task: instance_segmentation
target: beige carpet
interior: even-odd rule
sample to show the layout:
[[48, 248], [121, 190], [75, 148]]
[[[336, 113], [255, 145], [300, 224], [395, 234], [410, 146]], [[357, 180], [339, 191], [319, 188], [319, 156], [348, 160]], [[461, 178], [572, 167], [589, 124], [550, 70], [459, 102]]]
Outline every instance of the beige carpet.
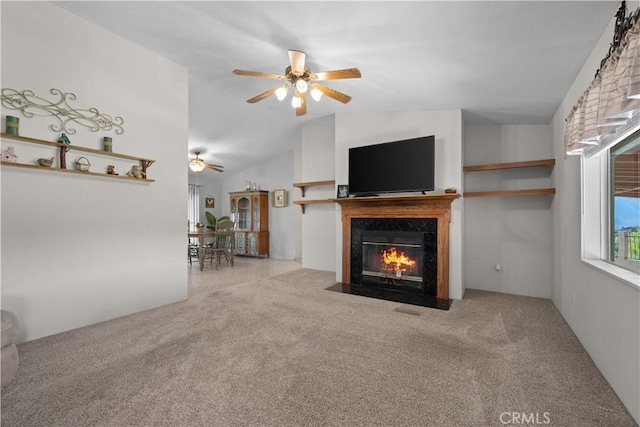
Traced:
[[550, 426], [632, 426], [636, 425], [550, 301], [471, 290], [447, 312], [326, 291], [334, 282], [334, 273], [300, 269], [232, 285], [213, 284], [209, 293], [202, 283], [187, 301], [19, 345], [21, 364], [16, 380], [2, 390], [2, 426], [457, 426], [501, 426], [507, 418], [503, 413], [536, 414], [541, 422], [548, 416]]

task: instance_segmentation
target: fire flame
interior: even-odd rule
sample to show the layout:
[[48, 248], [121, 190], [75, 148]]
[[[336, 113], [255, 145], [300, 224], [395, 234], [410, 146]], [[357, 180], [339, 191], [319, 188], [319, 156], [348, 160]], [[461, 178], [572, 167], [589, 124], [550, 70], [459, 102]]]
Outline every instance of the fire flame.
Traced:
[[392, 247], [388, 250], [383, 250], [381, 256], [382, 262], [387, 266], [392, 266], [394, 271], [406, 271], [408, 267], [413, 269], [416, 265], [416, 261], [408, 257], [402, 252], [398, 253], [395, 247]]

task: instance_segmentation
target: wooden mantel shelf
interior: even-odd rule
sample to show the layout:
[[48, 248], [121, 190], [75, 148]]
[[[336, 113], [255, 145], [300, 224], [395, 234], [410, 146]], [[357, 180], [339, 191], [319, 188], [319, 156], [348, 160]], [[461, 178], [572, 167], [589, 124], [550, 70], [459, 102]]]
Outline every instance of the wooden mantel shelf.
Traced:
[[423, 202], [436, 202], [441, 201], [449, 203], [460, 197], [460, 193], [433, 193], [435, 194], [417, 195], [387, 196], [355, 197], [331, 199], [342, 206], [373, 205], [379, 205], [392, 204], [396, 205], [409, 204], [413, 204]]
[[484, 171], [490, 170], [511, 169], [531, 167], [538, 167], [542, 166], [546, 167], [550, 167], [555, 165], [555, 159], [544, 159], [540, 160], [526, 161], [503, 163], [483, 164], [479, 165], [475, 165], [463, 166], [463, 172]]
[[[316, 181], [306, 182], [294, 183], [293, 186], [296, 187], [300, 188], [301, 190], [302, 197], [305, 197], [305, 191], [306, 187], [316, 186], [327, 185], [333, 185], [335, 184], [335, 180], [324, 180], [322, 181]], [[304, 207], [303, 209], [303, 214], [304, 212]]]

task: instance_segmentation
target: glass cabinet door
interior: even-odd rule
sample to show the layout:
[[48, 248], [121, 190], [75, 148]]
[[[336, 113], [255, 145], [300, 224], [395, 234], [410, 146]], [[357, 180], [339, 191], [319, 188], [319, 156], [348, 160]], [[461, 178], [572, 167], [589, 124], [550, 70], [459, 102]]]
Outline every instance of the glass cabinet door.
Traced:
[[253, 230], [259, 230], [260, 228], [260, 207], [259, 198], [255, 195], [253, 198]]
[[237, 208], [238, 212], [237, 229], [250, 229], [251, 221], [250, 217], [251, 213], [250, 208], [250, 200], [246, 197], [242, 197], [238, 199]]
[[237, 207], [235, 198], [231, 198], [230, 205], [230, 219], [235, 222], [237, 227]]
[[258, 256], [258, 251], [257, 236], [255, 233], [248, 233], [248, 253], [254, 256]]

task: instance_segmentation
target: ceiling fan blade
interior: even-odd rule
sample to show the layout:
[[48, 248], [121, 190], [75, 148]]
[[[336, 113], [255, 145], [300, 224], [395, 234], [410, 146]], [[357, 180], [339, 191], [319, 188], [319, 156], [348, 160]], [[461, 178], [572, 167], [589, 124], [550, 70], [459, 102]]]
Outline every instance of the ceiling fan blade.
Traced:
[[270, 73], [243, 70], [235, 69], [232, 74], [247, 76], [265, 78], [284, 80], [287, 80], [286, 76]]
[[247, 100], [248, 103], [255, 103], [262, 100], [275, 93], [275, 91], [280, 87], [275, 87], [273, 88], [268, 90]]
[[329, 87], [319, 84], [315, 83], [311, 85], [311, 89], [315, 88], [321, 91], [325, 95], [338, 101], [346, 104], [351, 100], [350, 96]]
[[327, 71], [316, 73], [314, 73], [309, 77], [313, 80], [333, 80], [337, 79], [360, 78], [361, 74], [358, 68], [350, 68], [346, 69]]
[[207, 168], [220, 172], [224, 172], [223, 167], [218, 165], [206, 164], [205, 164]]
[[307, 108], [306, 97], [304, 93], [299, 93], [301, 94], [297, 94], [301, 99], [301, 106], [297, 108], [296, 109], [296, 116], [301, 116], [306, 114], [307, 112]]
[[300, 76], [304, 74], [305, 67], [305, 63], [306, 53], [299, 51], [290, 49], [288, 50], [291, 68], [292, 73], [297, 76]]

